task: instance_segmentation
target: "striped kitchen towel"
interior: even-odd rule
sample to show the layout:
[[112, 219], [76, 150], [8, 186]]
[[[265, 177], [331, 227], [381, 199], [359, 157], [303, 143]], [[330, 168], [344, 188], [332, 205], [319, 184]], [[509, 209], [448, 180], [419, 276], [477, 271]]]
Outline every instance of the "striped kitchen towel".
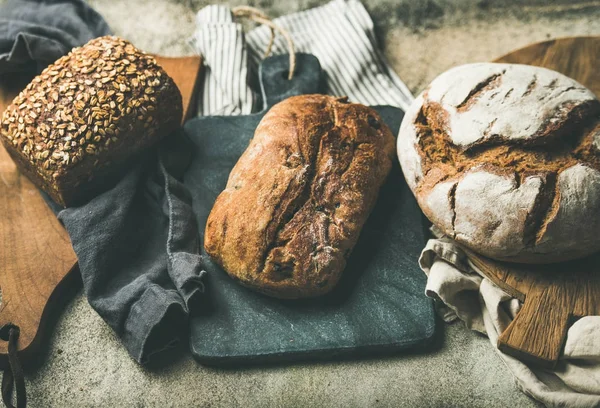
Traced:
[[[311, 53], [319, 59], [327, 80], [326, 92], [332, 95], [349, 97], [351, 101], [369, 105], [390, 105], [406, 110], [413, 98], [409, 90], [391, 68], [377, 46], [373, 23], [364, 6], [357, 0], [334, 0], [326, 5], [275, 19], [275, 23], [290, 33], [298, 52]], [[224, 115], [247, 114], [261, 109], [257, 80], [257, 69], [270, 38], [270, 29], [265, 26], [255, 28], [245, 36], [241, 24], [233, 21], [230, 8], [223, 5], [211, 5], [200, 10], [197, 15], [197, 28], [191, 41], [197, 52], [203, 55], [206, 69], [198, 106], [198, 115]], [[276, 54], [287, 53], [285, 40], [280, 36], [276, 36], [272, 51]]]

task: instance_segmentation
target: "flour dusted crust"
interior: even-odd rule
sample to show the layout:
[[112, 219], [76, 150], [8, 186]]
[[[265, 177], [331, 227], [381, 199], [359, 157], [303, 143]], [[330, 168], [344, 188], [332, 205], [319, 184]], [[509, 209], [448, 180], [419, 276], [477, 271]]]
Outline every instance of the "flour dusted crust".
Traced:
[[457, 67], [446, 72], [434, 80], [429, 88], [428, 99], [440, 103], [449, 116], [449, 135], [453, 143], [461, 147], [482, 144], [491, 139], [498, 138], [510, 141], [530, 141], [537, 138], [550, 137], [576, 107], [571, 105], [596, 99], [591, 91], [567, 77], [551, 70], [524, 65], [483, 63]]
[[393, 135], [375, 111], [363, 105], [348, 103], [345, 99], [319, 95], [306, 95], [290, 98], [274, 106], [262, 119], [249, 146], [231, 171], [226, 188], [218, 197], [207, 220], [204, 245], [208, 254], [233, 277], [252, 289], [278, 298], [299, 298], [321, 295], [331, 290], [338, 281], [364, 224], [376, 201], [380, 188], [391, 168], [395, 156]]
[[402, 123], [397, 144], [398, 155], [406, 179], [424, 212], [435, 225], [459, 242], [489, 257], [517, 262], [538, 263], [561, 261], [584, 256], [600, 249], [600, 102], [591, 91], [568, 77], [547, 69], [522, 65], [482, 63], [456, 67], [437, 77], [409, 108]]

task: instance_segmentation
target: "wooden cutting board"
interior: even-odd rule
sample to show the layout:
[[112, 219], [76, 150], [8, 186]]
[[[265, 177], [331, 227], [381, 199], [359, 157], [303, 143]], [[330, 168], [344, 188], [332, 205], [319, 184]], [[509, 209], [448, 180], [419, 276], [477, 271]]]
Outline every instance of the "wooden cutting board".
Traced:
[[[62, 304], [61, 300], [72, 285], [68, 285], [77, 271], [76, 259], [67, 233], [42, 198], [37, 189], [29, 180], [20, 174], [4, 148], [0, 145], [0, 236], [0, 325], [10, 322], [20, 326], [20, 335], [18, 347], [20, 359], [26, 364], [39, 349], [48, 325], [47, 320], [53, 307]], [[186, 57], [178, 58], [156, 57], [158, 62], [174, 80], [182, 94], [184, 110], [184, 121], [192, 115], [201, 64], [201, 57]], [[25, 87], [31, 77], [25, 78], [12, 75], [0, 77], [0, 114], [19, 91]], [[6, 364], [7, 343], [0, 341], [0, 364]]]
[[[550, 369], [555, 366], [562, 352], [568, 328], [578, 318], [590, 315], [600, 315], [600, 254], [582, 260], [552, 265], [527, 266], [504, 263], [493, 261], [470, 252], [475, 265], [489, 278], [508, 293], [525, 303], [513, 321], [499, 337], [498, 344], [500, 350], [521, 359]], [[532, 45], [510, 53], [496, 60], [497, 62], [529, 64], [553, 69], [573, 78], [593, 91], [600, 97], [600, 72], [597, 65], [600, 60], [600, 37], [575, 37], [548, 41]]]

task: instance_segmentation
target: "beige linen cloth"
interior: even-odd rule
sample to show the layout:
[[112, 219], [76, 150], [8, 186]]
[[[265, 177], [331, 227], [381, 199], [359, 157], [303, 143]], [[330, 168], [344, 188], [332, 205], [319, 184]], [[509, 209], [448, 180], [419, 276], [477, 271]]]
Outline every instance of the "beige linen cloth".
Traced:
[[454, 241], [433, 228], [434, 236], [439, 238], [429, 240], [419, 259], [420, 268], [428, 275], [426, 294], [435, 300], [437, 311], [444, 321], [449, 322], [460, 319], [471, 329], [487, 335], [492, 345], [514, 376], [517, 386], [525, 393], [549, 407], [600, 407], [600, 316], [589, 316], [580, 319], [569, 328], [563, 355], [554, 370], [541, 369], [524, 363], [499, 351], [497, 347], [497, 338], [510, 323], [521, 307], [520, 302], [506, 293], [488, 279], [470, 262], [468, 257]]

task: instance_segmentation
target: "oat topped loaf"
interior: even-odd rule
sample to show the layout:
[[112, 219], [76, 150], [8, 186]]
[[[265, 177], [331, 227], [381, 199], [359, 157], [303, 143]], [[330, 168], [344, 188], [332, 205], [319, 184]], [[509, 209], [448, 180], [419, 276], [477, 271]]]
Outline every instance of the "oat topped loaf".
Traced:
[[405, 177], [426, 216], [447, 235], [477, 252], [499, 260], [529, 263], [545, 263], [562, 261], [584, 256], [600, 250], [600, 102], [592, 92], [572, 79], [552, 70], [524, 65], [481, 63], [460, 66], [443, 73], [416, 99], [404, 117], [397, 142], [398, 154]]
[[0, 140], [21, 171], [62, 206], [78, 205], [115, 178], [132, 157], [178, 127], [182, 116], [182, 103], [179, 91], [173, 81], [157, 63], [153, 57], [140, 51], [127, 41], [116, 37], [108, 36], [95, 39], [80, 48], [76, 48], [49, 66], [21, 92], [3, 114], [0, 129]]
[[320, 95], [305, 95], [290, 98], [273, 106], [260, 122], [248, 147], [231, 172], [225, 189], [218, 197], [207, 220], [204, 245], [208, 254], [214, 259], [233, 277], [252, 289], [278, 298], [299, 298], [321, 295], [331, 290], [339, 280], [347, 260], [376, 201], [380, 188], [389, 172], [395, 158], [393, 134], [374, 110], [363, 105], [348, 103], [346, 99]]

